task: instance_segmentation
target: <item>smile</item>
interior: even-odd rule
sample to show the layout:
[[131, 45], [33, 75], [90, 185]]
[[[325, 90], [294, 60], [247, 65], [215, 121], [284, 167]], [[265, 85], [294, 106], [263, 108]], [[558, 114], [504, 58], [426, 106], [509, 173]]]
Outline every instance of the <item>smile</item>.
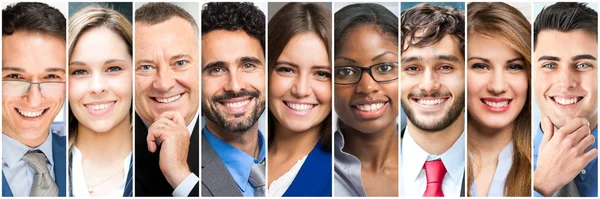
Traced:
[[511, 101], [511, 100], [506, 99], [508, 100], [496, 101], [490, 101], [485, 99], [481, 99], [482, 102], [488, 106], [492, 107], [493, 108], [503, 108], [507, 106], [508, 106]]
[[448, 97], [444, 98], [429, 98], [427, 99], [413, 98], [413, 102], [414, 101], [419, 104], [425, 106], [435, 106], [443, 103], [449, 99]]
[[170, 103], [176, 101], [181, 98], [181, 96], [184, 94], [182, 93], [171, 97], [163, 98], [155, 97], [151, 97], [151, 98], [160, 103]]
[[561, 105], [570, 105], [575, 104], [579, 102], [584, 98], [582, 97], [560, 97], [557, 96], [553, 97], [549, 97], [558, 104]]
[[38, 111], [26, 111], [16, 108], [15, 108], [19, 114], [25, 117], [31, 118], [35, 118], [40, 116], [49, 108]]
[[250, 104], [250, 99], [245, 99], [247, 100], [235, 102], [226, 102], [222, 103], [227, 107], [232, 108], [239, 108], [244, 106], [248, 104], [249, 102]]
[[383, 103], [363, 104], [356, 105], [356, 108], [361, 111], [366, 112], [375, 112], [380, 110], [387, 102], [383, 102]]
[[112, 106], [117, 102], [115, 101], [112, 102], [100, 104], [91, 104], [83, 105], [87, 108], [97, 111], [103, 110], [108, 108]]
[[300, 103], [296, 103], [284, 101], [284, 102], [289, 108], [294, 110], [296, 111], [305, 112], [310, 110], [316, 106], [316, 104], [310, 104]]

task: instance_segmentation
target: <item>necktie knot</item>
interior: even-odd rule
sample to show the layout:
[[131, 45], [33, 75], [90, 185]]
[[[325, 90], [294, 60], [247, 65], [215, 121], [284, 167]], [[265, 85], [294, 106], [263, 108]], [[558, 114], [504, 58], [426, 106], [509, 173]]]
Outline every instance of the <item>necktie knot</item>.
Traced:
[[36, 174], [40, 174], [49, 173], [49, 171], [47, 165], [48, 160], [47, 160], [46, 156], [42, 152], [38, 150], [33, 150], [35, 151], [30, 151], [23, 156], [23, 161], [24, 161], [31, 167], [32, 167]]
[[33, 150], [25, 154], [22, 159], [35, 171], [35, 174], [30, 192], [30, 196], [54, 197], [58, 196], [59, 191], [57, 186], [54, 180], [51, 176], [49, 170], [47, 166], [48, 160], [44, 153], [39, 150]]
[[427, 161], [426, 161], [423, 167], [425, 170], [427, 182], [427, 185], [426, 190], [423, 196], [444, 196], [443, 194], [442, 187], [442, 183], [445, 175], [447, 171], [442, 161], [438, 159], [439, 160]]

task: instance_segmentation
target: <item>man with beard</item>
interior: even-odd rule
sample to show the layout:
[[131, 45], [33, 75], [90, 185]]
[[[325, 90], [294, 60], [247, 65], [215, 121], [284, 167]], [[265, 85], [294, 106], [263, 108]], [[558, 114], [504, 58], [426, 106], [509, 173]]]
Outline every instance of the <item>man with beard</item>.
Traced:
[[[198, 27], [192, 15], [182, 8], [170, 3], [146, 3], [135, 11], [135, 100], [136, 114], [135, 147], [135, 196], [199, 196], [198, 178], [199, 174], [199, 136], [198, 63]], [[197, 4], [190, 7], [198, 7]]]
[[534, 90], [535, 98], [541, 113], [541, 124], [538, 125], [534, 140], [534, 196], [553, 196], [598, 197], [597, 134], [598, 114], [597, 97], [598, 85], [597, 74], [598, 58], [597, 33], [598, 13], [583, 3], [565, 3], [561, 2], [545, 7], [536, 18], [534, 25]]
[[202, 196], [264, 196], [265, 190], [265, 160], [266, 148], [263, 134], [259, 131], [257, 122], [265, 107], [265, 34], [265, 15], [251, 3], [208, 3], [203, 6], [202, 15], [202, 110], [206, 125], [202, 133]]
[[424, 4], [420, 4], [401, 13], [402, 48], [401, 63], [402, 67], [401, 82], [401, 96], [402, 106], [408, 118], [407, 127], [402, 131], [401, 158], [401, 196], [419, 197], [424, 196], [464, 196], [465, 150], [464, 115], [464, 14], [456, 8], [450, 7], [441, 7]]

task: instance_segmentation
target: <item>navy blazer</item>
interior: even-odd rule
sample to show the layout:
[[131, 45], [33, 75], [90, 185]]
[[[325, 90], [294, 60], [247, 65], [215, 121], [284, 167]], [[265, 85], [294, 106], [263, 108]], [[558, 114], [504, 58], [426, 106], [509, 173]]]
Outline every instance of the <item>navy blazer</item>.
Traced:
[[315, 196], [332, 197], [332, 154], [331, 150], [325, 150], [319, 141], [307, 157], [301, 168], [289, 187], [283, 195], [284, 196], [298, 197]]
[[[52, 146], [55, 181], [58, 187], [60, 197], [66, 197], [66, 136], [61, 136], [55, 133], [51, 133], [53, 137], [52, 138]], [[2, 178], [2, 189], [3, 187], [2, 196], [5, 197], [13, 197], [13, 195], [9, 185], [3, 173]]]

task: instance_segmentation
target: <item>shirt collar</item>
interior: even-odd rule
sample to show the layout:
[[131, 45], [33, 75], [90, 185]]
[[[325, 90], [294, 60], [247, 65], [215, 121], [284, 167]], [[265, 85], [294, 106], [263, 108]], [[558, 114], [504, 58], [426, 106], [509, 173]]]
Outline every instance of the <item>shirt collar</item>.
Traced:
[[255, 159], [251, 156], [243, 151], [242, 151], [223, 141], [215, 136], [205, 127], [203, 130], [203, 134], [209, 143], [213, 148], [222, 161], [226, 166], [230, 172], [233, 178], [236, 182], [241, 190], [245, 192], [246, 186], [248, 182], [251, 170], [253, 165], [262, 163], [265, 161], [266, 151], [266, 146], [264, 142], [264, 138], [262, 133], [259, 129], [258, 133], [259, 135], [258, 139], [259, 155], [258, 159]]
[[[401, 152], [403, 166], [407, 172], [405, 174], [409, 179], [416, 180], [429, 156], [433, 156], [424, 151], [414, 140], [408, 131], [406, 129], [402, 143], [402, 154]], [[454, 184], [462, 183], [465, 167], [465, 137], [463, 131], [460, 136], [455, 142], [452, 147], [442, 154], [438, 156], [442, 161], [450, 177]], [[404, 153], [406, 151], [409, 153]], [[410, 164], [406, 163], [410, 162]]]
[[52, 140], [52, 135], [49, 130], [48, 136], [44, 142], [40, 146], [33, 148], [31, 148], [19, 142], [3, 133], [2, 136], [2, 140], [3, 154], [2, 158], [7, 165], [7, 166], [12, 167], [16, 165], [22, 158], [27, 152], [34, 150], [39, 150], [44, 153], [50, 165], [53, 166]]

